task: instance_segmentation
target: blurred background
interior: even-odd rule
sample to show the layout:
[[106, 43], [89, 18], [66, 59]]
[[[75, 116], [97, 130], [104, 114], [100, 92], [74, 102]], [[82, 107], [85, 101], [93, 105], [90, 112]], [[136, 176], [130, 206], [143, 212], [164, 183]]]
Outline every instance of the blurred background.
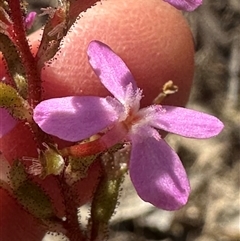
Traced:
[[[139, 199], [128, 177], [126, 178], [120, 200], [120, 204], [112, 220], [110, 236], [110, 241], [240, 241], [240, 108], [240, 0], [204, 0], [204, 4], [195, 12], [184, 14], [191, 27], [195, 41], [196, 55], [196, 68], [194, 82], [190, 99], [187, 107], [213, 114], [223, 121], [225, 125], [225, 129], [218, 137], [207, 140], [198, 140], [186, 139], [178, 136], [170, 135], [167, 138], [168, 143], [177, 151], [187, 171], [191, 184], [192, 190], [189, 202], [185, 207], [176, 212], [168, 212], [157, 209]], [[40, 7], [56, 6], [58, 1], [52, 0], [29, 0], [29, 9], [40, 13]], [[45, 17], [39, 17], [33, 27], [32, 31], [44, 25]], [[49, 235], [43, 240], [47, 241], [60, 240], [59, 237]], [[82, 207], [82, 216], [88, 215], [88, 207]]]

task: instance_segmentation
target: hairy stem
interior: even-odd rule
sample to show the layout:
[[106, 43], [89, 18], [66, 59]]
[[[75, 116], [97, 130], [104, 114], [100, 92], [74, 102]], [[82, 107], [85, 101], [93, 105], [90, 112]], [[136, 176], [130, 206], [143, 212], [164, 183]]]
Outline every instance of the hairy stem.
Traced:
[[13, 28], [14, 34], [13, 38], [14, 42], [18, 48], [22, 61], [23, 64], [25, 68], [28, 84], [28, 97], [29, 103], [32, 107], [33, 108], [40, 102], [42, 89], [41, 88], [41, 81], [40, 74], [37, 70], [37, 68], [35, 60], [30, 50], [26, 36], [25, 28], [24, 28], [22, 12], [20, 4], [20, 1], [16, 0], [9, 0], [9, 7], [11, 11], [11, 16], [13, 23]]
[[63, 179], [61, 182], [63, 195], [65, 203], [66, 211], [66, 220], [63, 225], [64, 227], [67, 231], [66, 235], [70, 240], [71, 241], [84, 241], [86, 240], [80, 227], [79, 221], [78, 218], [78, 209], [77, 211], [78, 206], [76, 202], [73, 194], [70, 190], [68, 185]]

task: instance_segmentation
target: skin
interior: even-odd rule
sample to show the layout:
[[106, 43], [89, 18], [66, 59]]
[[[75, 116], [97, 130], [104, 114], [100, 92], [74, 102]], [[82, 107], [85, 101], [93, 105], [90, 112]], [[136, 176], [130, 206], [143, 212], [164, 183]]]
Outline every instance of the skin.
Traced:
[[[181, 106], [185, 105], [189, 95], [194, 69], [194, 48], [190, 31], [188, 26], [180, 12], [161, 0], [127, 0], [109, 0], [98, 4], [85, 12], [77, 22], [63, 41], [61, 50], [57, 55], [55, 60], [42, 71], [43, 89], [43, 99], [73, 95], [90, 95], [105, 96], [110, 95], [94, 74], [88, 62], [86, 51], [89, 42], [94, 39], [99, 40], [109, 45], [126, 63], [136, 79], [138, 85], [143, 91], [144, 97], [142, 101], [142, 106], [150, 105], [155, 97], [159, 94], [164, 83], [171, 79], [179, 88], [179, 92], [165, 99], [163, 104]], [[0, 189], [0, 206], [6, 205], [7, 200], [11, 199], [10, 208], [0, 212], [0, 227], [7, 232], [0, 233], [3, 241], [26, 240], [39, 240], [44, 231], [35, 225], [31, 234], [27, 228], [25, 233], [21, 227], [30, 225], [31, 220], [30, 215], [26, 215], [25, 211], [19, 208], [13, 199], [7, 196], [6, 192]], [[37, 157], [36, 146], [27, 128], [21, 123], [0, 140], [0, 149], [9, 163], [14, 158], [25, 156], [30, 157]], [[83, 183], [79, 184], [79, 196], [83, 197], [79, 202], [80, 206], [90, 198], [98, 175], [99, 165], [96, 163]], [[54, 191], [54, 183], [48, 192], [54, 201], [59, 215], [63, 212], [61, 204], [58, 204], [59, 194]], [[40, 37], [40, 31], [29, 37], [33, 50], [37, 48]], [[17, 220], [12, 213], [25, 216], [19, 224], [11, 219]], [[0, 77], [5, 76], [5, 68], [0, 60]], [[8, 233], [14, 230], [16, 236], [9, 238]], [[7, 173], [0, 173], [2, 176]]]

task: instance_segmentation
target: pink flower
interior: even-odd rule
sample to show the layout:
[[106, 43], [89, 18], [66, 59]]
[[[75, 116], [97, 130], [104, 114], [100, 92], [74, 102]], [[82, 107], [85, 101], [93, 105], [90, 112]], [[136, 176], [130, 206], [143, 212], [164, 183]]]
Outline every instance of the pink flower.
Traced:
[[193, 11], [197, 8], [202, 4], [202, 0], [165, 0], [163, 1], [167, 2], [173, 6], [180, 10], [188, 11], [190, 11], [188, 12]]
[[32, 28], [34, 22], [36, 18], [37, 13], [35, 12], [29, 12], [25, 18], [24, 20], [24, 24], [26, 28], [27, 29], [31, 29], [31, 26]]
[[160, 208], [168, 210], [178, 209], [187, 202], [190, 190], [189, 183], [185, 171], [179, 158], [176, 154], [160, 136], [158, 130], [163, 130], [191, 138], [208, 138], [216, 135], [223, 129], [223, 123], [213, 116], [192, 110], [178, 107], [153, 105], [146, 108], [140, 109], [140, 101], [142, 97], [142, 91], [138, 88], [134, 79], [131, 73], [123, 61], [109, 47], [102, 43], [97, 41], [92, 41], [88, 48], [89, 62], [95, 72], [99, 77], [103, 85], [112, 93], [115, 98], [109, 97], [104, 98], [89, 96], [76, 96], [52, 99], [41, 102], [35, 109], [34, 114], [34, 119], [39, 126], [46, 132], [68, 141], [78, 141], [87, 138], [96, 133], [108, 129], [106, 133], [101, 139], [105, 146], [110, 147], [115, 144], [122, 141], [130, 141], [132, 145], [130, 161], [129, 166], [131, 179], [137, 192], [142, 199]]

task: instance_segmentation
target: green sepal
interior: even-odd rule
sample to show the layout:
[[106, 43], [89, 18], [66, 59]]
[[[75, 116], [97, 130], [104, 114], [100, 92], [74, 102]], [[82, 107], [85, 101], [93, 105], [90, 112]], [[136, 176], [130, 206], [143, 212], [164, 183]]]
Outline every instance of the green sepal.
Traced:
[[18, 161], [14, 161], [10, 168], [9, 173], [9, 179], [10, 179], [13, 190], [15, 190], [19, 188], [27, 179], [27, 175], [25, 171], [25, 169], [22, 163]]
[[97, 155], [90, 155], [92, 156], [85, 157], [79, 158], [81, 157], [75, 157], [71, 156], [68, 158], [69, 164], [65, 170], [65, 174], [66, 182], [70, 185], [71, 185], [80, 180], [87, 177], [89, 168], [96, 159], [99, 156]]
[[28, 92], [28, 88], [26, 76], [25, 71], [20, 58], [19, 53], [17, 50], [16, 46], [12, 43], [11, 39], [6, 35], [2, 33], [0, 33], [0, 51], [2, 52], [5, 59], [7, 63], [7, 68], [15, 84], [19, 94], [25, 99], [27, 99]]
[[52, 145], [48, 145], [44, 144], [44, 145], [47, 149], [45, 151], [41, 151], [39, 157], [42, 167], [43, 170], [41, 176], [44, 178], [49, 175], [51, 174], [55, 175], [59, 175], [63, 170], [65, 165], [64, 159], [63, 158], [59, 153], [56, 146]]
[[72, 171], [77, 171], [81, 172], [84, 177], [86, 173], [91, 164], [94, 162], [98, 155], [90, 155], [92, 156], [82, 157], [83, 158], [78, 157], [74, 157], [70, 156], [69, 159], [69, 161], [71, 168]]
[[50, 198], [39, 185], [35, 183], [29, 178], [24, 166], [21, 162], [17, 160], [12, 164], [10, 172], [10, 181], [13, 190], [13, 194], [21, 205], [29, 212], [36, 217], [40, 219], [50, 219], [54, 217], [54, 209], [51, 202]]
[[44, 191], [37, 185], [29, 180], [27, 180], [19, 186], [19, 188], [14, 191], [14, 193], [20, 203], [31, 213], [36, 217], [42, 219], [49, 219], [53, 217], [54, 215], [54, 211], [50, 199]]
[[0, 107], [7, 109], [12, 116], [18, 119], [22, 120], [26, 120], [31, 121], [32, 117], [32, 111], [27, 101], [22, 98], [19, 94], [18, 91], [11, 86], [6, 84], [2, 82], [0, 82]]
[[91, 218], [89, 221], [88, 229], [91, 240], [106, 240], [108, 233], [108, 224], [118, 204], [118, 199], [121, 186], [124, 179], [124, 175], [127, 171], [127, 166], [123, 165], [119, 165], [119, 163], [115, 163], [113, 159], [111, 162], [111, 157], [112, 153], [111, 152], [109, 160], [104, 164], [103, 162], [103, 173], [101, 177], [98, 185], [93, 197], [91, 208]]

